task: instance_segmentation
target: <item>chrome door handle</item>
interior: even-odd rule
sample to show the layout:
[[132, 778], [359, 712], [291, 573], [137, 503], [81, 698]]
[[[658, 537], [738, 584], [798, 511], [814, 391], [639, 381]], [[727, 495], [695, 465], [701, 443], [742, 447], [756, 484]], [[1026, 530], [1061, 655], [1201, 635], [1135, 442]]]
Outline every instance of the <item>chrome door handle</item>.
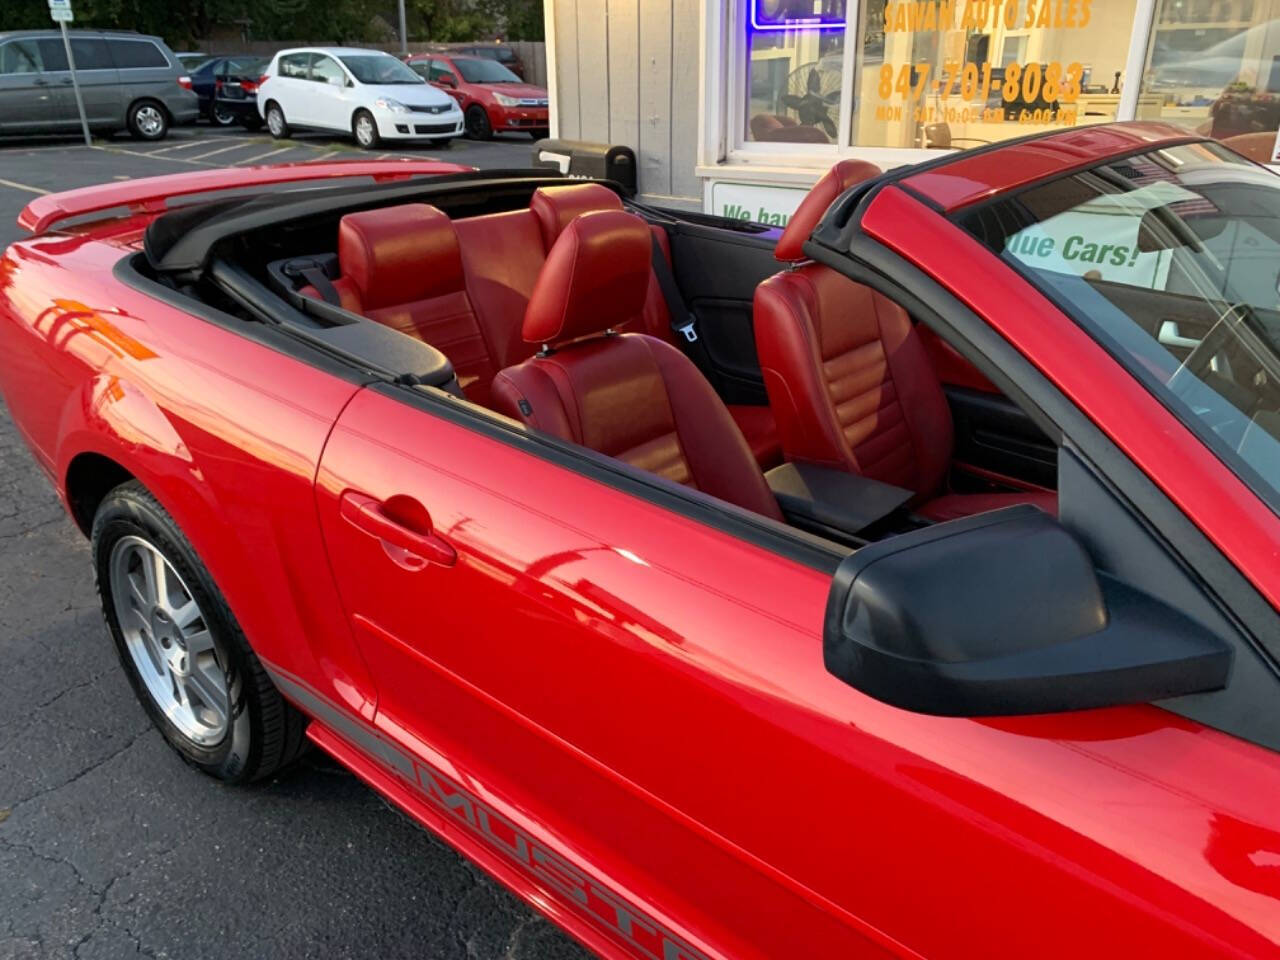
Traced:
[[1174, 320], [1163, 320], [1158, 329], [1157, 339], [1159, 343], [1168, 346], [1193, 350], [1201, 344], [1201, 340], [1182, 336], [1178, 322]]

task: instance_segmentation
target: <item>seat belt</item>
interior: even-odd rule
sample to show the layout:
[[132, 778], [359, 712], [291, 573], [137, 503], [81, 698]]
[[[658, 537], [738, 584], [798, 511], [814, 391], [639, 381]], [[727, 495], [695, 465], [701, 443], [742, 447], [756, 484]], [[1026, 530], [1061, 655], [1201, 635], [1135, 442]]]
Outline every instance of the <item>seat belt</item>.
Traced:
[[297, 271], [308, 284], [315, 288], [325, 302], [337, 306], [341, 306], [341, 296], [327, 275], [318, 266], [300, 267]]
[[[670, 265], [656, 236], [651, 233], [651, 261], [669, 316], [671, 328], [680, 344], [697, 344], [699, 340], [696, 328], [696, 319], [687, 306], [677, 284]], [[689, 347], [685, 346], [686, 352], [692, 352]], [[702, 353], [700, 347], [697, 352]]]

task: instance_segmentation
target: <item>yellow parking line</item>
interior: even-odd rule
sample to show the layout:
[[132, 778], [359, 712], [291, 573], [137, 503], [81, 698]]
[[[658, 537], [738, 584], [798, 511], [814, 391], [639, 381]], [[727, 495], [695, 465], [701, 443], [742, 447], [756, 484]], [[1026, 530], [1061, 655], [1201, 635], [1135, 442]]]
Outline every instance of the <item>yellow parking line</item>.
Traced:
[[0, 185], [8, 186], [17, 189], [26, 191], [37, 194], [43, 195], [50, 194], [49, 190], [19, 183], [5, 179], [0, 178]]

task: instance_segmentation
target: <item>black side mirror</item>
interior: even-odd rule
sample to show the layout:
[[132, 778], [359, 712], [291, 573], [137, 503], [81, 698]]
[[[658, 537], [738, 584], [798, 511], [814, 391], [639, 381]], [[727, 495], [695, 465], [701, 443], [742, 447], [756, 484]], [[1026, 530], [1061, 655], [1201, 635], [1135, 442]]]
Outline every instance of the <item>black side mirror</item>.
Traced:
[[1233, 653], [1223, 641], [1173, 608], [1097, 570], [1076, 538], [1047, 513], [1024, 505], [941, 524], [862, 547], [843, 561], [836, 572], [826, 612], [823, 653], [828, 671], [871, 697], [908, 710], [945, 716], [988, 716], [1053, 712], [1143, 702], [1222, 688], [1227, 682]]

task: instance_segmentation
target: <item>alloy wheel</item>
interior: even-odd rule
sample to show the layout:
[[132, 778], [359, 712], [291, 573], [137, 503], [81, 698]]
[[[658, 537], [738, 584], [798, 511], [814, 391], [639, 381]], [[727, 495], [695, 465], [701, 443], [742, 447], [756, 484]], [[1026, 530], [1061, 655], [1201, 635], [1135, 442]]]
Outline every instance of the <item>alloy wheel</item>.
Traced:
[[149, 104], [139, 107], [135, 114], [135, 122], [138, 129], [144, 136], [151, 137], [157, 136], [162, 132], [164, 125], [164, 118], [159, 108]]
[[203, 613], [183, 579], [165, 557], [150, 543], [137, 536], [125, 536], [113, 546], [109, 563], [111, 595], [126, 647], [153, 701], [182, 734], [201, 746], [216, 744], [226, 736], [230, 714], [228, 680]]
[[367, 116], [363, 115], [357, 118], [355, 128], [356, 137], [361, 146], [368, 146], [372, 144], [374, 139], [374, 128], [372, 119]]

